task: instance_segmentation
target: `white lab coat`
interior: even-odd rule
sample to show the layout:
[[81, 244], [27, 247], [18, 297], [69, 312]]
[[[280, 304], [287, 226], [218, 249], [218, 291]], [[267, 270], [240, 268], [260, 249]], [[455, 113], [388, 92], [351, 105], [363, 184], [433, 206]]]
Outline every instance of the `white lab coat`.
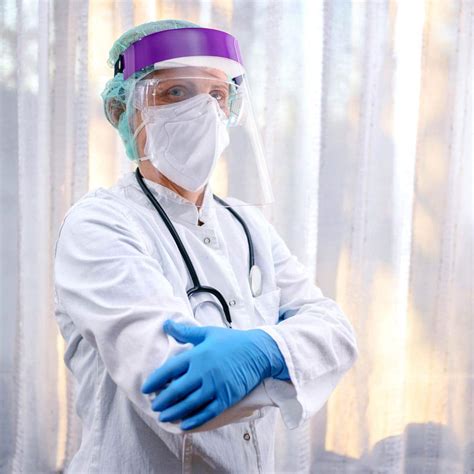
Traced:
[[[163, 332], [162, 324], [168, 317], [187, 324], [224, 326], [221, 313], [210, 301], [214, 298], [205, 293], [192, 297], [192, 307], [185, 293], [192, 285], [186, 267], [163, 221], [140, 188], [133, 172], [128, 172], [110, 189], [99, 188], [86, 194], [68, 211], [61, 226], [55, 248], [55, 288], [56, 318], [66, 343], [64, 361], [77, 380], [76, 410], [83, 424], [82, 443], [66, 472], [73, 473], [134, 473], [217, 472], [268, 473], [274, 470], [274, 426], [278, 409], [289, 428], [297, 427], [320, 409], [343, 375], [358, 357], [354, 329], [335, 301], [325, 297], [258, 208], [238, 205], [240, 201], [228, 198], [248, 225], [254, 244], [256, 261], [263, 273], [263, 290], [260, 296], [252, 297], [248, 280], [248, 247], [243, 228], [228, 211], [212, 199], [211, 188], [207, 187], [201, 211], [166, 187], [145, 179], [146, 183], [172, 220], [188, 252], [202, 283], [219, 289], [229, 303], [234, 328], [241, 329], [260, 327], [273, 337], [284, 357], [292, 382], [267, 379], [239, 403], [202, 427], [184, 434], [177, 423], [162, 423], [151, 409], [149, 398], [141, 393], [140, 387], [149, 374], [171, 356], [192, 346], [179, 344]], [[197, 226], [198, 217], [205, 225]]]

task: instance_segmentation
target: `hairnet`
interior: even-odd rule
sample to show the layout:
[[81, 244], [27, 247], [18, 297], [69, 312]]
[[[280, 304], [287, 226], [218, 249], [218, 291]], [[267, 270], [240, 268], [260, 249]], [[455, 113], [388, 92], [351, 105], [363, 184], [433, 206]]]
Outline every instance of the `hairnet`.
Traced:
[[[126, 108], [125, 103], [128, 91], [135, 81], [152, 70], [154, 66], [150, 66], [135, 73], [126, 80], [123, 80], [123, 73], [119, 73], [107, 82], [101, 95], [104, 105], [104, 111], [108, 120], [118, 131], [124, 143], [127, 155], [129, 159], [134, 161], [138, 159], [137, 153], [134, 141], [132, 138], [133, 133], [129, 125], [129, 121], [126, 113], [123, 113]], [[119, 57], [129, 46], [147, 35], [158, 32], [173, 29], [196, 27], [200, 27], [199, 25], [183, 20], [162, 20], [145, 23], [130, 29], [120, 36], [115, 42], [110, 50], [107, 62], [113, 68]]]

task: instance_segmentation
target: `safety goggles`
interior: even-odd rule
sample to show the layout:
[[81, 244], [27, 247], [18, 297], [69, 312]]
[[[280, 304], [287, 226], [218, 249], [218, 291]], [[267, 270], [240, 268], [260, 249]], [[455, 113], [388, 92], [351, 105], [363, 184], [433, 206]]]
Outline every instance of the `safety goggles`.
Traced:
[[133, 95], [133, 106], [140, 111], [150, 107], [157, 107], [164, 106], [184, 101], [193, 97], [198, 94], [207, 93], [216, 100], [222, 110], [228, 118], [228, 126], [237, 126], [242, 115], [243, 91], [238, 84], [233, 81], [228, 81], [207, 76], [188, 76], [190, 75], [169, 78], [151, 77], [142, 79], [137, 82]]

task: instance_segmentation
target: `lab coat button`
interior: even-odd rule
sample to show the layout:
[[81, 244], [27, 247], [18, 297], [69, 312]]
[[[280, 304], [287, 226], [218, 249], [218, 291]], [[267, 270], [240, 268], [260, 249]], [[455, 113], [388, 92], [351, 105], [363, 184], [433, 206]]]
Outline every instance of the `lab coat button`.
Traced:
[[244, 440], [249, 441], [250, 439], [250, 435], [247, 431], [243, 436]]
[[205, 244], [210, 244], [211, 240], [209, 237], [205, 237], [203, 240]]
[[228, 302], [229, 306], [232, 306], [236, 305], [236, 301], [232, 299], [233, 300], [231, 300]]

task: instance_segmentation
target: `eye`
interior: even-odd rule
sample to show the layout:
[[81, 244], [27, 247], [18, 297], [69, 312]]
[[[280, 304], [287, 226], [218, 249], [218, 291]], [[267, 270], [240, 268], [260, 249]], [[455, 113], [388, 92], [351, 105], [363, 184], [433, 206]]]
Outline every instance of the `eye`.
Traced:
[[187, 95], [187, 91], [184, 87], [180, 86], [174, 86], [167, 90], [166, 94], [174, 98], [182, 98], [186, 96]]
[[210, 95], [213, 97], [217, 100], [219, 101], [222, 100], [222, 94], [218, 91], [212, 91], [211, 90]]
[[220, 102], [225, 100], [228, 98], [228, 94], [227, 91], [218, 90], [214, 90], [209, 93], [212, 97], [213, 97]]

